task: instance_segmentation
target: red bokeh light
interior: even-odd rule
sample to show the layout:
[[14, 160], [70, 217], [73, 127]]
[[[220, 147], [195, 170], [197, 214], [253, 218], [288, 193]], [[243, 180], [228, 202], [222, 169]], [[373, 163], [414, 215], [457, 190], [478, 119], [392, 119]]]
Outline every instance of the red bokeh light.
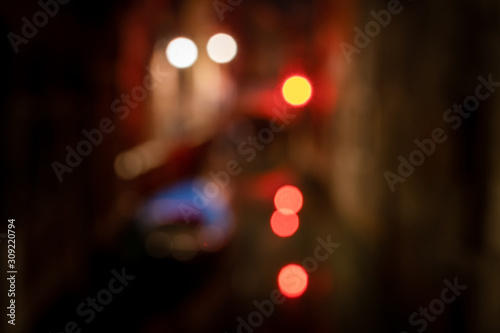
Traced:
[[278, 285], [281, 293], [287, 297], [292, 298], [299, 297], [304, 293], [307, 288], [308, 284], [308, 274], [302, 266], [295, 264], [290, 264], [283, 267], [280, 271], [278, 275]]
[[271, 217], [270, 222], [273, 232], [277, 235], [281, 237], [287, 237], [293, 235], [299, 227], [299, 218], [296, 214], [289, 210], [281, 210], [279, 211], [275, 211]]
[[274, 199], [274, 203], [277, 210], [289, 210], [293, 212], [293, 213], [297, 213], [302, 207], [303, 203], [303, 196], [301, 192], [296, 186], [286, 185], [277, 190]]

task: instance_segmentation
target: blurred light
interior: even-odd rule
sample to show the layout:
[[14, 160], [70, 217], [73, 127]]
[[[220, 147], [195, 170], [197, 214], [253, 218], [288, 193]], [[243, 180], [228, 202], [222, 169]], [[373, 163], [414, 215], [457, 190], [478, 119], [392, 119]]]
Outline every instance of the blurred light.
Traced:
[[117, 175], [122, 179], [131, 180], [161, 165], [167, 157], [171, 148], [169, 143], [162, 140], [151, 140], [140, 144], [127, 151], [120, 153], [116, 158], [114, 164], [114, 168]]
[[283, 86], [282, 91], [284, 99], [291, 105], [298, 106], [306, 104], [309, 100], [312, 94], [312, 88], [310, 82], [306, 78], [299, 76], [292, 76], [286, 80]]
[[304, 268], [299, 265], [293, 264], [289, 264], [281, 269], [278, 276], [278, 285], [281, 293], [287, 297], [292, 298], [299, 297], [304, 293], [307, 288], [308, 284], [308, 275]]
[[[147, 231], [164, 225], [177, 224], [200, 225], [209, 228], [203, 232], [210, 234], [210, 239], [214, 242], [220, 235], [219, 230], [222, 234], [223, 244], [230, 235], [234, 226], [227, 195], [223, 190], [214, 197], [207, 196], [208, 191], [213, 188], [213, 182], [202, 179], [187, 179], [163, 188], [148, 198], [141, 206], [138, 210], [136, 216], [139, 228]], [[203, 242], [211, 242], [207, 237]]]
[[171, 248], [171, 240], [167, 233], [160, 231], [155, 231], [149, 235], [146, 241], [146, 250], [148, 254], [155, 258], [162, 258], [166, 257], [169, 253]]
[[187, 261], [192, 259], [196, 255], [197, 251], [197, 244], [195, 239], [191, 236], [187, 234], [180, 234], [182, 235], [177, 235], [174, 239], [172, 243], [172, 257], [178, 260], [183, 261]]
[[277, 210], [289, 210], [293, 212], [293, 213], [297, 213], [302, 207], [303, 203], [303, 197], [301, 191], [297, 187], [289, 185], [285, 185], [277, 190], [274, 199], [274, 203]]
[[210, 38], [207, 44], [207, 51], [210, 58], [214, 61], [218, 63], [226, 63], [232, 60], [236, 56], [237, 50], [237, 45], [234, 39], [229, 35], [221, 33], [215, 35]]
[[198, 50], [195, 44], [192, 40], [186, 38], [180, 37], [171, 41], [168, 45], [166, 51], [166, 55], [168, 60], [171, 65], [177, 68], [186, 68], [192, 66], [197, 59], [198, 55]]
[[133, 151], [129, 151], [122, 153], [117, 156], [114, 162], [114, 168], [116, 173], [120, 178], [128, 180], [136, 177], [143, 172], [144, 164], [143, 160], [140, 155]]
[[275, 234], [281, 237], [288, 237], [294, 234], [297, 230], [299, 226], [299, 219], [296, 214], [289, 210], [278, 210], [280, 211], [275, 211], [272, 215], [270, 220], [271, 228]]

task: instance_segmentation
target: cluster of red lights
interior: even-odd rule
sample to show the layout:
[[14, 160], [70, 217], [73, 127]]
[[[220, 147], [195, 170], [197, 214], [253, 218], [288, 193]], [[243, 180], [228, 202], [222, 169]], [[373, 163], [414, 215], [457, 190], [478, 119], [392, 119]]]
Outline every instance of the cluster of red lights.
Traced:
[[[298, 230], [299, 224], [299, 218], [297, 214], [303, 206], [303, 196], [301, 192], [297, 187], [289, 185], [285, 185], [276, 192], [274, 199], [275, 210], [271, 217], [270, 224], [274, 233], [280, 237], [287, 237], [291, 236]], [[308, 284], [308, 275], [304, 268], [296, 264], [288, 264], [281, 269], [278, 275], [278, 285], [282, 294], [290, 298], [299, 297], [305, 292]]]
[[274, 199], [274, 203], [276, 209], [271, 218], [271, 228], [275, 234], [281, 237], [287, 237], [293, 235], [297, 230], [299, 226], [299, 219], [296, 213], [302, 208], [303, 200], [302, 194], [298, 188], [290, 185], [287, 185], [280, 188], [276, 193]]

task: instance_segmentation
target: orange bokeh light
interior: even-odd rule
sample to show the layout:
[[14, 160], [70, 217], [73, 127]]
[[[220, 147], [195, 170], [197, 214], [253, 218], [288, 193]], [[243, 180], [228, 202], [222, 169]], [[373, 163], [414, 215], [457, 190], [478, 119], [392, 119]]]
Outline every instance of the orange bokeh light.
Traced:
[[303, 196], [301, 192], [296, 186], [286, 185], [277, 190], [274, 199], [274, 203], [277, 210], [289, 210], [293, 212], [293, 213], [297, 213], [302, 207], [303, 203]]
[[287, 297], [292, 298], [299, 297], [304, 293], [307, 288], [308, 284], [308, 274], [302, 266], [295, 264], [290, 264], [283, 267], [280, 271], [278, 275], [278, 285], [281, 293]]
[[273, 232], [277, 235], [281, 237], [289, 237], [295, 233], [299, 226], [299, 218], [296, 214], [289, 210], [280, 210], [274, 212], [271, 217], [270, 222]]

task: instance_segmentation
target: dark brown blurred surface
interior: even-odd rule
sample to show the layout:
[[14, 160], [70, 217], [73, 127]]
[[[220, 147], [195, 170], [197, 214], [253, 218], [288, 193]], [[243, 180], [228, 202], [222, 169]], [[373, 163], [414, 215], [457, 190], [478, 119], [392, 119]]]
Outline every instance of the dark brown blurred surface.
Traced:
[[[500, 274], [499, 143], [499, 92], [492, 93], [455, 131], [443, 119], [443, 112], [475, 92], [479, 76], [499, 81], [499, 4], [494, 1], [402, 1], [403, 10], [348, 62], [339, 46], [343, 42], [354, 45], [355, 29], [374, 19], [370, 12], [388, 8], [385, 1], [243, 1], [219, 19], [212, 1], [70, 1], [15, 54], [7, 37], [3, 43], [2, 126], [2, 234], [8, 218], [16, 218], [18, 280], [16, 327], [0, 323], [6, 332], [61, 332], [68, 321], [79, 320], [74, 308], [108, 284], [112, 270], [124, 267], [137, 278], [89, 324], [81, 324], [82, 332], [120, 331], [133, 332], [236, 332], [239, 316], [246, 319], [255, 308], [253, 301], [265, 301], [276, 286], [276, 276], [282, 265], [312, 256], [319, 237], [330, 237], [341, 246], [311, 274], [307, 293], [278, 306], [255, 332], [417, 332], [407, 318], [440, 296], [445, 280], [457, 280], [469, 287], [424, 330], [428, 332], [498, 332], [500, 328]], [[112, 101], [141, 83], [157, 42], [181, 35], [196, 35], [201, 54], [205, 35], [220, 31], [230, 31], [238, 41], [239, 52], [234, 62], [224, 67], [235, 87], [234, 100], [217, 118], [214, 133], [195, 144], [179, 144], [161, 166], [130, 181], [118, 178], [113, 168], [116, 155], [151, 138], [152, 109], [149, 95], [123, 122], [109, 109]], [[236, 231], [222, 251], [199, 256], [188, 262], [153, 259], [146, 252], [134, 220], [135, 209], [155, 191], [180, 180], [215, 171], [232, 158], [240, 161], [244, 171], [230, 181], [231, 210], [235, 217]], [[269, 111], [278, 106], [272, 96], [283, 79], [295, 71], [306, 73], [314, 85], [313, 101], [249, 164], [235, 149], [248, 129], [253, 134], [268, 124]], [[273, 192], [286, 182], [298, 186], [305, 196], [299, 231], [291, 238], [279, 239], [269, 229]], [[112, 119], [116, 127], [60, 184], [50, 163], [65, 160], [67, 145], [75, 147], [82, 138], [82, 130], [96, 128], [103, 117]], [[429, 138], [434, 128], [443, 128], [448, 138], [392, 193], [384, 177], [385, 171], [397, 172], [399, 155], [406, 157], [416, 148], [414, 140]], [[33, 15], [40, 7], [34, 2], [2, 3], [0, 18], [4, 33], [21, 31], [21, 17]], [[6, 268], [6, 243], [2, 241], [0, 261]]]

